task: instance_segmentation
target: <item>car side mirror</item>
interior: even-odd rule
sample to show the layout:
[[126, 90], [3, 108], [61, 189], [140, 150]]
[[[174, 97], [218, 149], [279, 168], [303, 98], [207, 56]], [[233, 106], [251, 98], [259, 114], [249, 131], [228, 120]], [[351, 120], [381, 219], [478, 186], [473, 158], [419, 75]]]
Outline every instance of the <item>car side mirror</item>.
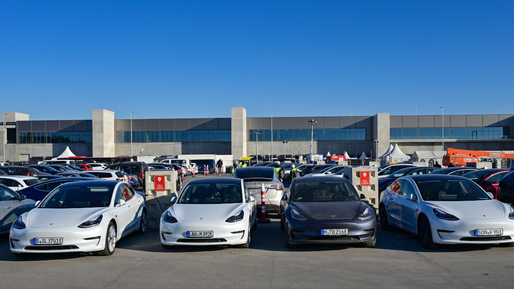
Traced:
[[363, 200], [366, 200], [366, 196], [364, 194], [360, 194], [360, 198]]
[[171, 200], [170, 201], [173, 205], [177, 200], [177, 196], [174, 194], [173, 193]]
[[254, 196], [253, 195], [253, 194], [248, 197], [248, 202], [254, 202], [255, 200]]
[[22, 194], [20, 194], [20, 196], [19, 200], [22, 201], [26, 199], [26, 195]]
[[286, 194], [284, 194], [282, 198], [283, 201], [287, 201], [288, 199], [288, 195]]
[[407, 200], [412, 201], [417, 201], [417, 199], [415, 195], [414, 194], [410, 194], [407, 196]]
[[37, 200], [39, 201], [36, 201], [35, 206], [34, 204], [35, 207], [39, 206], [39, 205], [41, 202], [41, 200]]
[[118, 206], [120, 206], [120, 207], [125, 205], [126, 203], [126, 201], [121, 199], [118, 201]]
[[494, 195], [490, 192], [486, 192], [487, 195], [492, 199], [494, 199]]

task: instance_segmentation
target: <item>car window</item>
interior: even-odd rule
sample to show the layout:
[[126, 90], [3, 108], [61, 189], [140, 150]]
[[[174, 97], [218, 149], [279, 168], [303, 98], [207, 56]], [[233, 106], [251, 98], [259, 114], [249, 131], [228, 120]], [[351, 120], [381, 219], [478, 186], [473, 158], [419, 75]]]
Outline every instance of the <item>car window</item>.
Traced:
[[500, 172], [493, 175], [487, 178], [486, 181], [488, 181], [494, 184], [498, 184], [501, 179], [508, 173], [510, 172], [508, 171], [503, 171], [505, 172]]
[[468, 180], [418, 180], [416, 183], [421, 194], [423, 200], [428, 201], [461, 201], [484, 200], [490, 199], [488, 195], [477, 185], [475, 183]]
[[1, 201], [18, 200], [18, 195], [10, 189], [3, 187], [0, 186], [0, 199]]
[[293, 202], [327, 202], [350, 201], [359, 201], [358, 195], [355, 189], [349, 183], [337, 181], [311, 181], [307, 182], [296, 182], [291, 191], [291, 198]]
[[401, 180], [403, 181], [402, 186], [402, 195], [406, 197], [412, 196], [413, 199], [417, 199], [417, 196], [415, 190], [413, 186], [410, 182], [406, 180]]
[[[203, 183], [197, 184], [188, 185], [184, 190], [180, 196], [178, 202], [180, 204], [205, 204], [228, 203], [239, 203], [243, 202], [242, 198], [243, 194], [242, 193], [240, 184], [226, 183], [215, 183], [208, 184]], [[249, 194], [246, 191], [245, 194]]]
[[131, 168], [130, 172], [134, 174], [136, 173], [140, 173], [141, 171], [141, 170], [140, 166], [136, 165], [132, 165]]

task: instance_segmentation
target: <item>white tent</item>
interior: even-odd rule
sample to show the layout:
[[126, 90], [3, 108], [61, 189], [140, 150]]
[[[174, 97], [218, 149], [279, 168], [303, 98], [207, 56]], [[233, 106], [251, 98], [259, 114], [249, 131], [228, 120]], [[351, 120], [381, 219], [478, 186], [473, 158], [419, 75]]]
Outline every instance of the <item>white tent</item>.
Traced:
[[396, 163], [397, 162], [402, 162], [409, 161], [410, 159], [410, 157], [402, 152], [397, 143], [387, 157], [387, 160], [390, 162]]
[[360, 160], [364, 160], [369, 158], [367, 156], [364, 151], [359, 158]]
[[388, 155], [389, 157], [389, 155], [393, 149], [394, 148], [392, 144], [390, 144], [389, 148], [387, 150], [383, 155], [379, 157], [379, 159], [383, 159], [387, 157]]
[[447, 153], [444, 151], [415, 151], [413, 155], [412, 156], [412, 161], [417, 162], [426, 162], [428, 166], [432, 166], [437, 162], [442, 165], [442, 160], [443, 156]]
[[66, 149], [57, 157], [52, 159], [55, 159], [53, 160], [60, 158], [66, 158], [74, 156], [76, 156], [70, 149], [67, 145]]
[[351, 159], [347, 152], [345, 151], [344, 155], [346, 160], [347, 160]]

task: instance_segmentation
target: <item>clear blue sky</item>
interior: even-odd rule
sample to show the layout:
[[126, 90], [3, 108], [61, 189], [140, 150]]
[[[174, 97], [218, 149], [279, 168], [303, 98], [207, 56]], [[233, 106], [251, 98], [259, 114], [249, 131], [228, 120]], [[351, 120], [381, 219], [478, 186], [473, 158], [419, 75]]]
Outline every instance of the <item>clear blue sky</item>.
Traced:
[[439, 115], [443, 105], [445, 114], [514, 114], [514, 1], [342, 1], [104, 1], [37, 1], [3, 0], [0, 4], [0, 111], [28, 113], [31, 120], [76, 119], [91, 119], [93, 108], [114, 110], [116, 118], [136, 118], [185, 118], [230, 117], [231, 107], [244, 106], [249, 117], [277, 116], [324, 116], [373, 115], [382, 111], [395, 115]]

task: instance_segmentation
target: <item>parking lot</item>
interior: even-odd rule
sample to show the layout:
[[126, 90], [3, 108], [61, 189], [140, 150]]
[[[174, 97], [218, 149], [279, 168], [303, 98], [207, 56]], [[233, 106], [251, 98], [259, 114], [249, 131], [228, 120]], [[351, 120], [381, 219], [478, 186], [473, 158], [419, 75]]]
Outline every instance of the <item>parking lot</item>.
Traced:
[[133, 235], [119, 241], [114, 255], [107, 257], [84, 254], [37, 255], [19, 259], [9, 252], [8, 235], [0, 236], [0, 257], [2, 269], [0, 273], [3, 288], [141, 288], [145, 287], [190, 288], [338, 288], [346, 287], [355, 288], [488, 288], [510, 287], [512, 277], [514, 249], [494, 246], [446, 246], [434, 251], [424, 250], [416, 237], [399, 230], [384, 231], [379, 228], [377, 245], [371, 249], [354, 246], [304, 246], [286, 250], [278, 218], [272, 218], [270, 223], [261, 225], [253, 232], [251, 249], [224, 247], [180, 247], [167, 250], [161, 247], [157, 231], [149, 231], [144, 236]]

